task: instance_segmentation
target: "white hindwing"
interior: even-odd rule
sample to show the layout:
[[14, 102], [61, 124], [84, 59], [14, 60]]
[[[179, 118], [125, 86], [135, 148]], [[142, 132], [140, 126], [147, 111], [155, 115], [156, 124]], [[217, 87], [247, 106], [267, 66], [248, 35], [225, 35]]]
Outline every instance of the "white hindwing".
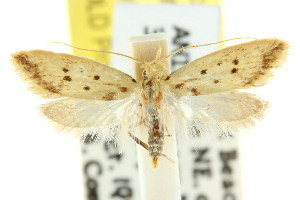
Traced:
[[106, 141], [115, 141], [116, 143], [120, 142], [120, 139], [128, 136], [128, 132], [134, 130], [134, 129], [140, 121], [140, 114], [141, 110], [139, 104], [139, 100], [138, 96], [133, 96], [128, 98], [119, 100], [104, 101], [88, 99], [66, 98], [48, 103], [41, 106], [41, 112], [48, 118], [55, 123], [56, 126], [61, 130], [67, 132], [71, 132], [78, 136], [82, 137], [83, 140], [87, 134], [92, 135], [97, 135], [96, 138]]
[[236, 132], [241, 128], [245, 128], [253, 125], [254, 119], [261, 118], [265, 109], [267, 108], [267, 103], [264, 101], [257, 98], [251, 94], [239, 92], [224, 92], [220, 93], [216, 93], [208, 95], [194, 96], [189, 96], [177, 97], [171, 93], [166, 94], [163, 106], [162, 113], [164, 119], [166, 123], [166, 129], [172, 132], [176, 131], [178, 135], [183, 133], [188, 136], [198, 136], [204, 134], [217, 134], [217, 136], [228, 136]]

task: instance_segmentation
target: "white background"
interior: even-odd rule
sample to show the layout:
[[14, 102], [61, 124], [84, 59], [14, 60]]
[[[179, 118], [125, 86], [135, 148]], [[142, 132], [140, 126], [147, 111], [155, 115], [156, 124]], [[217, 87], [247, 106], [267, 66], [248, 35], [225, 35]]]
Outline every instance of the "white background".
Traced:
[[[83, 199], [83, 193], [81, 175], [79, 142], [65, 135], [57, 134], [37, 112], [37, 105], [42, 102], [37, 96], [27, 91], [23, 83], [15, 74], [9, 60], [9, 55], [13, 52], [18, 50], [39, 48], [57, 51], [68, 51], [65, 47], [46, 43], [52, 41], [59, 41], [68, 42], [68, 27], [65, 1], [59, 0], [43, 1], [35, 0], [12, 0], [3, 2], [0, 6], [0, 90], [1, 97], [0, 102], [0, 199], [44, 199], [48, 200]], [[244, 135], [243, 149], [244, 153], [244, 168], [245, 200], [261, 200], [300, 199], [299, 189], [300, 169], [299, 155], [300, 151], [300, 132], [298, 128], [299, 114], [300, 113], [298, 91], [300, 69], [298, 60], [300, 51], [300, 32], [298, 27], [300, 16], [299, 8], [293, 0], [278, 1], [266, 0], [262, 1], [258, 0], [224, 0], [224, 12], [225, 34], [226, 38], [230, 38], [250, 36], [259, 38], [276, 37], [284, 39], [290, 43], [291, 48], [287, 63], [282, 69], [278, 70], [276, 78], [266, 87], [259, 89], [260, 96], [272, 102], [272, 106], [267, 113], [265, 118], [249, 133]]]

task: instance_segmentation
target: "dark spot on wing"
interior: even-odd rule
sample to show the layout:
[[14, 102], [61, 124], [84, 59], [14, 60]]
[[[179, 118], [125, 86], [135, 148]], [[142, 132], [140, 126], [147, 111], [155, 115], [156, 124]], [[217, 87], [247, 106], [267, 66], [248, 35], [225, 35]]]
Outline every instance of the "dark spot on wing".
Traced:
[[251, 85], [255, 79], [251, 79], [247, 81], [245, 85]]
[[66, 68], [62, 68], [62, 71], [66, 73], [70, 70]]
[[119, 87], [119, 90], [122, 92], [127, 92], [128, 90], [128, 88], [126, 87]]
[[90, 87], [89, 86], [85, 86], [84, 88], [83, 86], [83, 89], [88, 91], [89, 89], [90, 91]]
[[191, 91], [192, 92], [194, 96], [196, 96], [200, 95], [200, 93], [196, 88], [192, 88]]
[[184, 85], [184, 83], [181, 83], [174, 86], [176, 87], [174, 88], [178, 89], [182, 89]]
[[258, 71], [258, 74], [263, 75], [265, 75], [267, 73], [263, 71]]
[[203, 69], [205, 70], [201, 70], [201, 73], [202, 75], [207, 74], [207, 69]]
[[183, 81], [185, 82], [189, 82], [199, 80], [198, 78], [191, 78], [189, 79]]
[[154, 81], [150, 80], [146, 82], [146, 84], [148, 87], [152, 87], [153, 86], [153, 82]]
[[99, 80], [100, 78], [100, 76], [99, 75], [95, 75], [94, 78], [94, 80]]
[[214, 82], [215, 84], [219, 83], [219, 80], [215, 79]]
[[42, 78], [44, 75], [40, 73], [39, 65], [28, 60], [28, 55], [27, 55], [23, 53], [19, 53], [18, 55], [14, 55], [13, 59], [14, 57], [15, 62], [21, 64], [23, 68], [22, 69], [30, 78], [35, 80], [37, 85], [38, 85], [52, 93], [59, 94], [60, 90], [51, 83], [44, 80]]
[[262, 68], [268, 68], [272, 67], [271, 64], [276, 61], [279, 55], [278, 55], [281, 51], [285, 49], [285, 47], [284, 43], [281, 43], [279, 44], [271, 50], [271, 51], [264, 54], [263, 55]]
[[64, 75], [63, 80], [71, 82], [69, 81], [72, 81], [72, 78], [69, 76], [65, 76]]
[[18, 62], [24, 65], [30, 65], [30, 62], [28, 60], [28, 56], [24, 54], [19, 54], [21, 55], [17, 55], [13, 57], [16, 59], [17, 63]]
[[238, 70], [238, 68], [232, 68], [231, 73], [233, 74], [237, 72]]
[[106, 101], [115, 99], [116, 93], [114, 92], [109, 92], [104, 96], [102, 98], [103, 100], [107, 100]]
[[18, 63], [22, 63], [20, 64], [25, 65], [24, 68], [26, 71], [31, 72], [35, 72], [38, 70], [36, 69], [38, 65], [29, 61], [28, 58], [28, 56], [24, 54], [19, 54], [21, 55], [17, 55], [14, 57]]
[[235, 59], [231, 62], [235, 65], [238, 65], [239, 64], [239, 60], [237, 59]]
[[137, 81], [134, 79], [130, 79], [133, 80], [131, 81], [136, 83]]
[[115, 85], [117, 84], [111, 83], [102, 83], [105, 85]]
[[222, 63], [222, 61], [219, 61], [217, 64], [219, 67]]
[[281, 58], [282, 55], [281, 55], [283, 51], [287, 48], [286, 44], [283, 42], [277, 43], [277, 45], [275, 41], [274, 45], [276, 45], [274, 48], [269, 51], [264, 53], [262, 56], [262, 63], [261, 70], [255, 73], [253, 73], [252, 77], [248, 77], [250, 78], [246, 81], [245, 80], [245, 85], [260, 85], [259, 81], [258, 80], [263, 76], [268, 73], [268, 72], [271, 68], [278, 67], [276, 64], [276, 61]]
[[44, 88], [53, 93], [59, 94], [58, 93], [61, 91], [56, 88], [56, 87], [49, 84], [47, 86], [45, 83]]
[[167, 76], [165, 80], [169, 80], [170, 78], [170, 76]]

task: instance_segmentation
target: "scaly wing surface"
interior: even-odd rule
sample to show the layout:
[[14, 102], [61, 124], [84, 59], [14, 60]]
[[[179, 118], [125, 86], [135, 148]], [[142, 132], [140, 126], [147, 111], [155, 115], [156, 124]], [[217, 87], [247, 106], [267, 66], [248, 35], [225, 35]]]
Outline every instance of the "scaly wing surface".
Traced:
[[262, 39], [225, 48], [193, 61], [185, 65], [168, 76], [165, 81], [166, 89], [179, 96], [196, 96], [227, 91], [232, 90], [249, 88], [255, 86], [262, 86], [269, 80], [272, 74], [272, 69], [277, 68], [281, 65], [287, 54], [288, 45], [283, 41], [276, 39]]
[[60, 53], [55, 53], [47, 51], [37, 50], [30, 51], [21, 51], [16, 53], [12, 56], [14, 65], [21, 76], [28, 82], [31, 89], [36, 93], [40, 94], [44, 97], [49, 98], [72, 97], [73, 98], [102, 100], [106, 101], [127, 98], [133, 93], [139, 90], [137, 82], [130, 76], [118, 70], [101, 63], [86, 58]]
[[288, 45], [283, 41], [276, 39], [262, 39], [229, 47], [195, 60], [185, 65], [168, 76], [165, 80], [165, 110], [169, 111], [164, 113], [164, 119], [168, 120], [169, 128], [176, 127], [173, 131], [178, 130], [189, 135], [197, 136], [206, 133], [217, 133], [219, 136], [230, 135], [236, 132], [241, 128], [246, 128], [253, 125], [256, 119], [262, 116], [267, 106], [266, 102], [250, 94], [233, 91], [239, 89], [244, 89], [257, 86], [261, 86], [267, 83], [272, 74], [272, 70], [279, 67], [283, 62], [287, 54]]
[[41, 106], [41, 112], [54, 123], [57, 128], [66, 132], [72, 132], [73, 134], [83, 136], [87, 134], [96, 135], [100, 138], [107, 140], [119, 141], [120, 137], [128, 136], [128, 131], [130, 131], [138, 121], [136, 113], [140, 110], [139, 103], [139, 96], [140, 88], [138, 83], [130, 76], [118, 70], [92, 60], [85, 58], [66, 54], [49, 52], [40, 50], [34, 50], [30, 51], [21, 51], [12, 55], [14, 64], [18, 73], [24, 79], [29, 83], [30, 89], [46, 98], [51, 98], [55, 100]]
[[141, 109], [139, 105], [139, 96], [133, 96], [128, 98], [119, 100], [104, 101], [89, 99], [68, 98], [50, 102], [41, 106], [41, 112], [50, 119], [59, 130], [66, 132], [72, 132], [73, 134], [83, 136], [82, 134], [87, 134], [94, 135], [107, 141], [110, 140], [114, 140], [119, 141], [120, 137], [124, 137], [128, 135], [128, 132], [133, 130], [137, 125], [140, 120], [139, 117], [139, 113]]

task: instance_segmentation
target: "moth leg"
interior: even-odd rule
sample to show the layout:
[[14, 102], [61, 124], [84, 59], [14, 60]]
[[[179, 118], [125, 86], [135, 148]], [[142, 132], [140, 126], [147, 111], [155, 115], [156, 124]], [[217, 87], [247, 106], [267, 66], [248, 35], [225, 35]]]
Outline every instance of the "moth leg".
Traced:
[[[131, 138], [138, 144], [140, 145], [147, 150], [149, 150], [149, 145], [148, 145], [144, 142], [142, 141], [138, 138], [129, 132], [130, 133], [128, 133]], [[176, 161], [169, 157], [165, 154], [161, 154], [163, 153], [159, 154], [164, 157], [170, 161], [171, 162], [175, 164], [178, 164]]]
[[149, 146], [144, 142], [142, 141], [138, 138], [129, 132], [130, 133], [128, 133], [131, 138], [138, 144], [145, 148], [147, 150], [149, 150]]
[[169, 160], [171, 162], [175, 164], [178, 164], [176, 161], [169, 157], [165, 154], [159, 154]]

